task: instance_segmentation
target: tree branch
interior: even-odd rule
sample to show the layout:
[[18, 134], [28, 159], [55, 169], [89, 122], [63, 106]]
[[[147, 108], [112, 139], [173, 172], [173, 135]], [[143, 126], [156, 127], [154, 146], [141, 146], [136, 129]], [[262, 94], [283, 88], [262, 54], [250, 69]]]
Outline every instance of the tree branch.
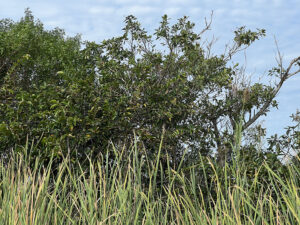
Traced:
[[[263, 105], [255, 115], [243, 125], [243, 130], [247, 129], [247, 128], [255, 122], [260, 116], [264, 114], [270, 105], [272, 101], [276, 96], [281, 88], [284, 82], [289, 78], [300, 72], [300, 69], [294, 72], [290, 73], [290, 71], [294, 64], [300, 62], [300, 56], [298, 57], [293, 59], [290, 63], [285, 72], [281, 71], [283, 72], [280, 77], [280, 80], [273, 92], [273, 97]], [[278, 65], [281, 67], [282, 69], [282, 65]], [[281, 59], [280, 61], [282, 61]]]

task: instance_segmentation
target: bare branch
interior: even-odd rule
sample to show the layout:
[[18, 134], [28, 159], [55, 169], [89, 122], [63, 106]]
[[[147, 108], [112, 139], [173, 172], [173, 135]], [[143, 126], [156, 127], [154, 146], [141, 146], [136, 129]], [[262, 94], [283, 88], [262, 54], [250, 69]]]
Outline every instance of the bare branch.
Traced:
[[300, 72], [300, 69], [292, 73], [287, 76], [287, 79], [291, 77]]
[[207, 21], [206, 17], [205, 20], [205, 26], [203, 30], [199, 33], [199, 37], [200, 36], [208, 30], [210, 30], [210, 29], [212, 22], [213, 15], [213, 11], [212, 10], [209, 21]]
[[276, 57], [276, 60], [277, 62], [280, 67], [281, 74], [283, 71], [283, 57], [280, 52], [279, 48], [278, 43], [275, 36], [274, 35], [274, 39], [277, 51], [278, 57], [277, 59]]
[[249, 121], [244, 124], [243, 129], [244, 130], [246, 129], [256, 121], [260, 116], [264, 114], [270, 105], [272, 101], [276, 96], [281, 88], [284, 82], [289, 78], [300, 72], [300, 69], [294, 72], [290, 73], [290, 71], [294, 64], [300, 62], [300, 56], [298, 57], [293, 59], [290, 63], [285, 72], [281, 74], [280, 80], [273, 92], [273, 97], [262, 106], [259, 110]]

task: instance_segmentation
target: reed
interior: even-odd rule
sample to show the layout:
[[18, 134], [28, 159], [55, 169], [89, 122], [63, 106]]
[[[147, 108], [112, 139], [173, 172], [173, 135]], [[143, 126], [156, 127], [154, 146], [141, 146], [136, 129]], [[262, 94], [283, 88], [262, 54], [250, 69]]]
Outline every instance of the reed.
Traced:
[[[139, 154], [141, 150], [134, 144], [127, 155], [128, 149], [119, 150], [113, 149], [115, 153], [115, 163], [109, 164], [105, 155], [97, 161], [89, 161], [87, 166], [72, 162], [66, 157], [59, 166], [55, 177], [52, 173], [54, 165], [50, 162], [47, 167], [40, 166], [38, 158], [33, 166], [29, 166], [28, 161], [24, 155], [14, 154], [9, 162], [0, 161], [0, 224], [34, 224], [38, 225], [43, 224], [164, 224], [294, 224], [300, 224], [300, 199], [299, 195], [300, 179], [300, 168], [292, 164], [287, 166], [287, 176], [281, 177], [273, 171], [267, 163], [262, 164], [251, 177], [247, 176], [247, 166], [237, 160], [230, 165], [226, 164], [224, 168], [219, 168], [217, 163], [208, 158], [200, 158], [199, 162], [187, 167], [182, 166], [176, 169], [169, 167], [164, 171], [161, 165], [160, 153], [162, 149], [161, 145], [155, 162], [151, 163]], [[268, 183], [261, 183], [260, 173], [263, 169], [268, 171]], [[167, 183], [160, 180], [167, 179]], [[232, 147], [237, 151], [237, 146]]]

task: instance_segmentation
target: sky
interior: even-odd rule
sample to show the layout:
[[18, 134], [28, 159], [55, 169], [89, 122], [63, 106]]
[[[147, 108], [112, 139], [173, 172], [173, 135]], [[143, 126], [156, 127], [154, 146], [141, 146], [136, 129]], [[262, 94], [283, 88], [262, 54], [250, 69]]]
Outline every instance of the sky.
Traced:
[[[41, 20], [46, 29], [52, 29], [56, 27], [63, 28], [68, 36], [73, 36], [80, 33], [83, 40], [100, 42], [105, 39], [120, 35], [122, 31], [124, 18], [131, 14], [136, 16], [146, 30], [153, 32], [158, 26], [162, 16], [166, 14], [172, 19], [171, 24], [184, 15], [189, 16], [190, 20], [196, 23], [196, 31], [204, 27], [204, 19], [209, 17], [213, 10], [213, 17], [211, 30], [208, 36], [219, 39], [213, 48], [214, 53], [222, 53], [225, 45], [229, 43], [234, 37], [234, 32], [238, 27], [245, 26], [250, 29], [262, 28], [266, 29], [266, 37], [254, 43], [250, 48], [233, 59], [241, 65], [246, 65], [246, 73], [252, 76], [253, 81], [266, 74], [268, 70], [277, 65], [276, 60], [276, 49], [275, 38], [280, 51], [283, 56], [284, 66], [288, 65], [290, 60], [300, 55], [300, 0], [63, 0], [0, 0], [0, 18], [10, 18], [17, 21], [24, 15], [24, 10], [29, 7], [35, 17]], [[285, 82], [276, 99], [279, 103], [278, 109], [272, 109], [267, 116], [262, 118], [263, 124], [267, 129], [267, 136], [285, 133], [283, 128], [293, 124], [290, 115], [300, 108], [300, 73]]]

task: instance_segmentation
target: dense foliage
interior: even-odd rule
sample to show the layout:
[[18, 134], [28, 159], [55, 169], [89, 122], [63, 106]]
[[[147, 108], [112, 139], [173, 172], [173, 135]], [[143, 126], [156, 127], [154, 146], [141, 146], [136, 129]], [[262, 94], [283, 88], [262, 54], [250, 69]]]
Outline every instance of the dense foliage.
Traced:
[[[211, 42], [204, 46], [203, 33], [209, 30], [211, 23], [207, 23], [201, 32], [195, 33], [193, 24], [186, 17], [180, 18], [176, 24], [170, 26], [168, 17], [164, 15], [160, 25], [152, 36], [147, 33], [133, 16], [126, 17], [123, 35], [104, 41], [99, 44], [92, 42], [82, 42], [79, 36], [68, 38], [61, 29], [45, 30], [42, 23], [34, 18], [28, 9], [24, 17], [17, 22], [6, 19], [0, 21], [0, 150], [2, 155], [8, 155], [12, 148], [20, 152], [26, 144], [30, 146], [27, 150], [33, 155], [37, 155], [46, 160], [53, 156], [57, 158], [69, 154], [72, 159], [83, 159], [89, 153], [96, 155], [106, 152], [110, 143], [126, 148], [131, 145], [135, 134], [138, 144], [147, 150], [147, 157], [155, 158], [163, 134], [163, 159], [169, 157], [171, 164], [178, 165], [185, 149], [189, 150], [185, 157], [186, 161], [197, 160], [199, 155], [210, 156], [216, 151], [220, 165], [224, 165], [225, 160], [235, 157], [232, 153], [232, 145], [236, 145], [235, 138], [238, 123], [242, 121], [241, 131], [250, 141], [241, 148], [244, 156], [264, 154], [263, 159], [269, 154], [257, 152], [255, 135], [248, 132], [250, 128], [259, 130], [259, 126], [254, 126], [257, 119], [277, 104], [274, 99], [285, 80], [300, 71], [294, 70], [299, 64], [299, 57], [292, 61], [288, 68], [284, 69], [281, 64], [270, 70], [270, 76], [278, 77], [279, 81], [277, 85], [271, 86], [260, 83], [249, 84], [239, 78], [243, 75], [238, 65], [229, 66], [233, 55], [246, 48], [254, 41], [265, 35], [265, 30], [259, 29], [254, 32], [242, 27], [236, 31], [232, 46], [226, 49], [225, 54], [215, 55], [210, 52]], [[268, 150], [275, 162], [282, 149], [273, 148], [283, 141], [273, 139]], [[299, 147], [299, 132], [293, 131], [294, 151]]]
[[185, 16], [171, 26], [166, 15], [153, 35], [149, 35], [133, 16], [126, 17], [123, 35], [98, 43], [82, 41], [79, 36], [67, 37], [62, 29], [45, 30], [42, 23], [34, 18], [30, 11], [26, 10], [24, 18], [17, 22], [6, 19], [0, 21], [0, 218], [1, 224], [117, 224], [298, 224], [300, 216], [299, 183], [300, 168], [299, 158], [295, 157], [286, 164], [281, 163], [287, 160], [287, 154], [299, 154], [300, 144], [300, 116], [298, 111], [292, 117], [295, 124], [288, 127], [282, 136], [275, 135], [269, 138], [267, 145], [261, 144], [266, 130], [256, 121], [272, 107], [278, 106], [275, 98], [285, 81], [300, 72], [300, 57], [293, 59], [287, 68], [283, 67], [281, 57], [277, 66], [269, 70], [269, 76], [277, 81], [274, 86], [261, 83], [251, 83], [237, 63], [231, 63], [232, 56], [248, 47], [255, 41], [265, 35], [265, 30], [250, 31], [243, 27], [237, 29], [231, 46], [225, 49], [224, 54], [216, 55], [211, 52], [211, 44], [201, 39], [210, 28], [210, 21], [199, 34], [194, 31], [194, 25]]
[[[100, 158], [95, 165], [90, 161], [86, 170], [74, 169], [74, 164], [67, 159], [61, 163], [56, 178], [51, 176], [53, 164], [48, 164], [46, 168], [41, 165], [39, 159], [35, 157], [35, 168], [29, 168], [28, 159], [23, 156], [13, 155], [9, 161], [5, 160], [0, 160], [0, 224], [41, 224], [45, 225], [76, 224], [200, 224], [250, 225], [255, 224], [300, 224], [300, 200], [299, 196], [300, 174], [300, 169], [292, 165], [287, 166], [284, 175], [272, 170], [268, 162], [264, 162], [257, 167], [255, 173], [247, 168], [247, 163], [241, 162], [221, 169], [212, 161], [208, 158], [202, 158], [201, 162], [183, 170], [179, 168], [175, 169], [168, 167], [170, 181], [164, 185], [158, 176], [159, 154], [157, 156], [155, 165], [148, 160], [137, 156], [138, 148], [125, 149], [131, 153], [126, 156], [118, 153], [118, 149], [112, 149], [116, 154], [116, 162], [109, 171], [107, 157]], [[141, 180], [143, 166], [149, 171], [150, 183], [145, 183]], [[80, 164], [75, 164], [77, 168], [82, 168]], [[249, 172], [253, 177], [248, 177]]]

